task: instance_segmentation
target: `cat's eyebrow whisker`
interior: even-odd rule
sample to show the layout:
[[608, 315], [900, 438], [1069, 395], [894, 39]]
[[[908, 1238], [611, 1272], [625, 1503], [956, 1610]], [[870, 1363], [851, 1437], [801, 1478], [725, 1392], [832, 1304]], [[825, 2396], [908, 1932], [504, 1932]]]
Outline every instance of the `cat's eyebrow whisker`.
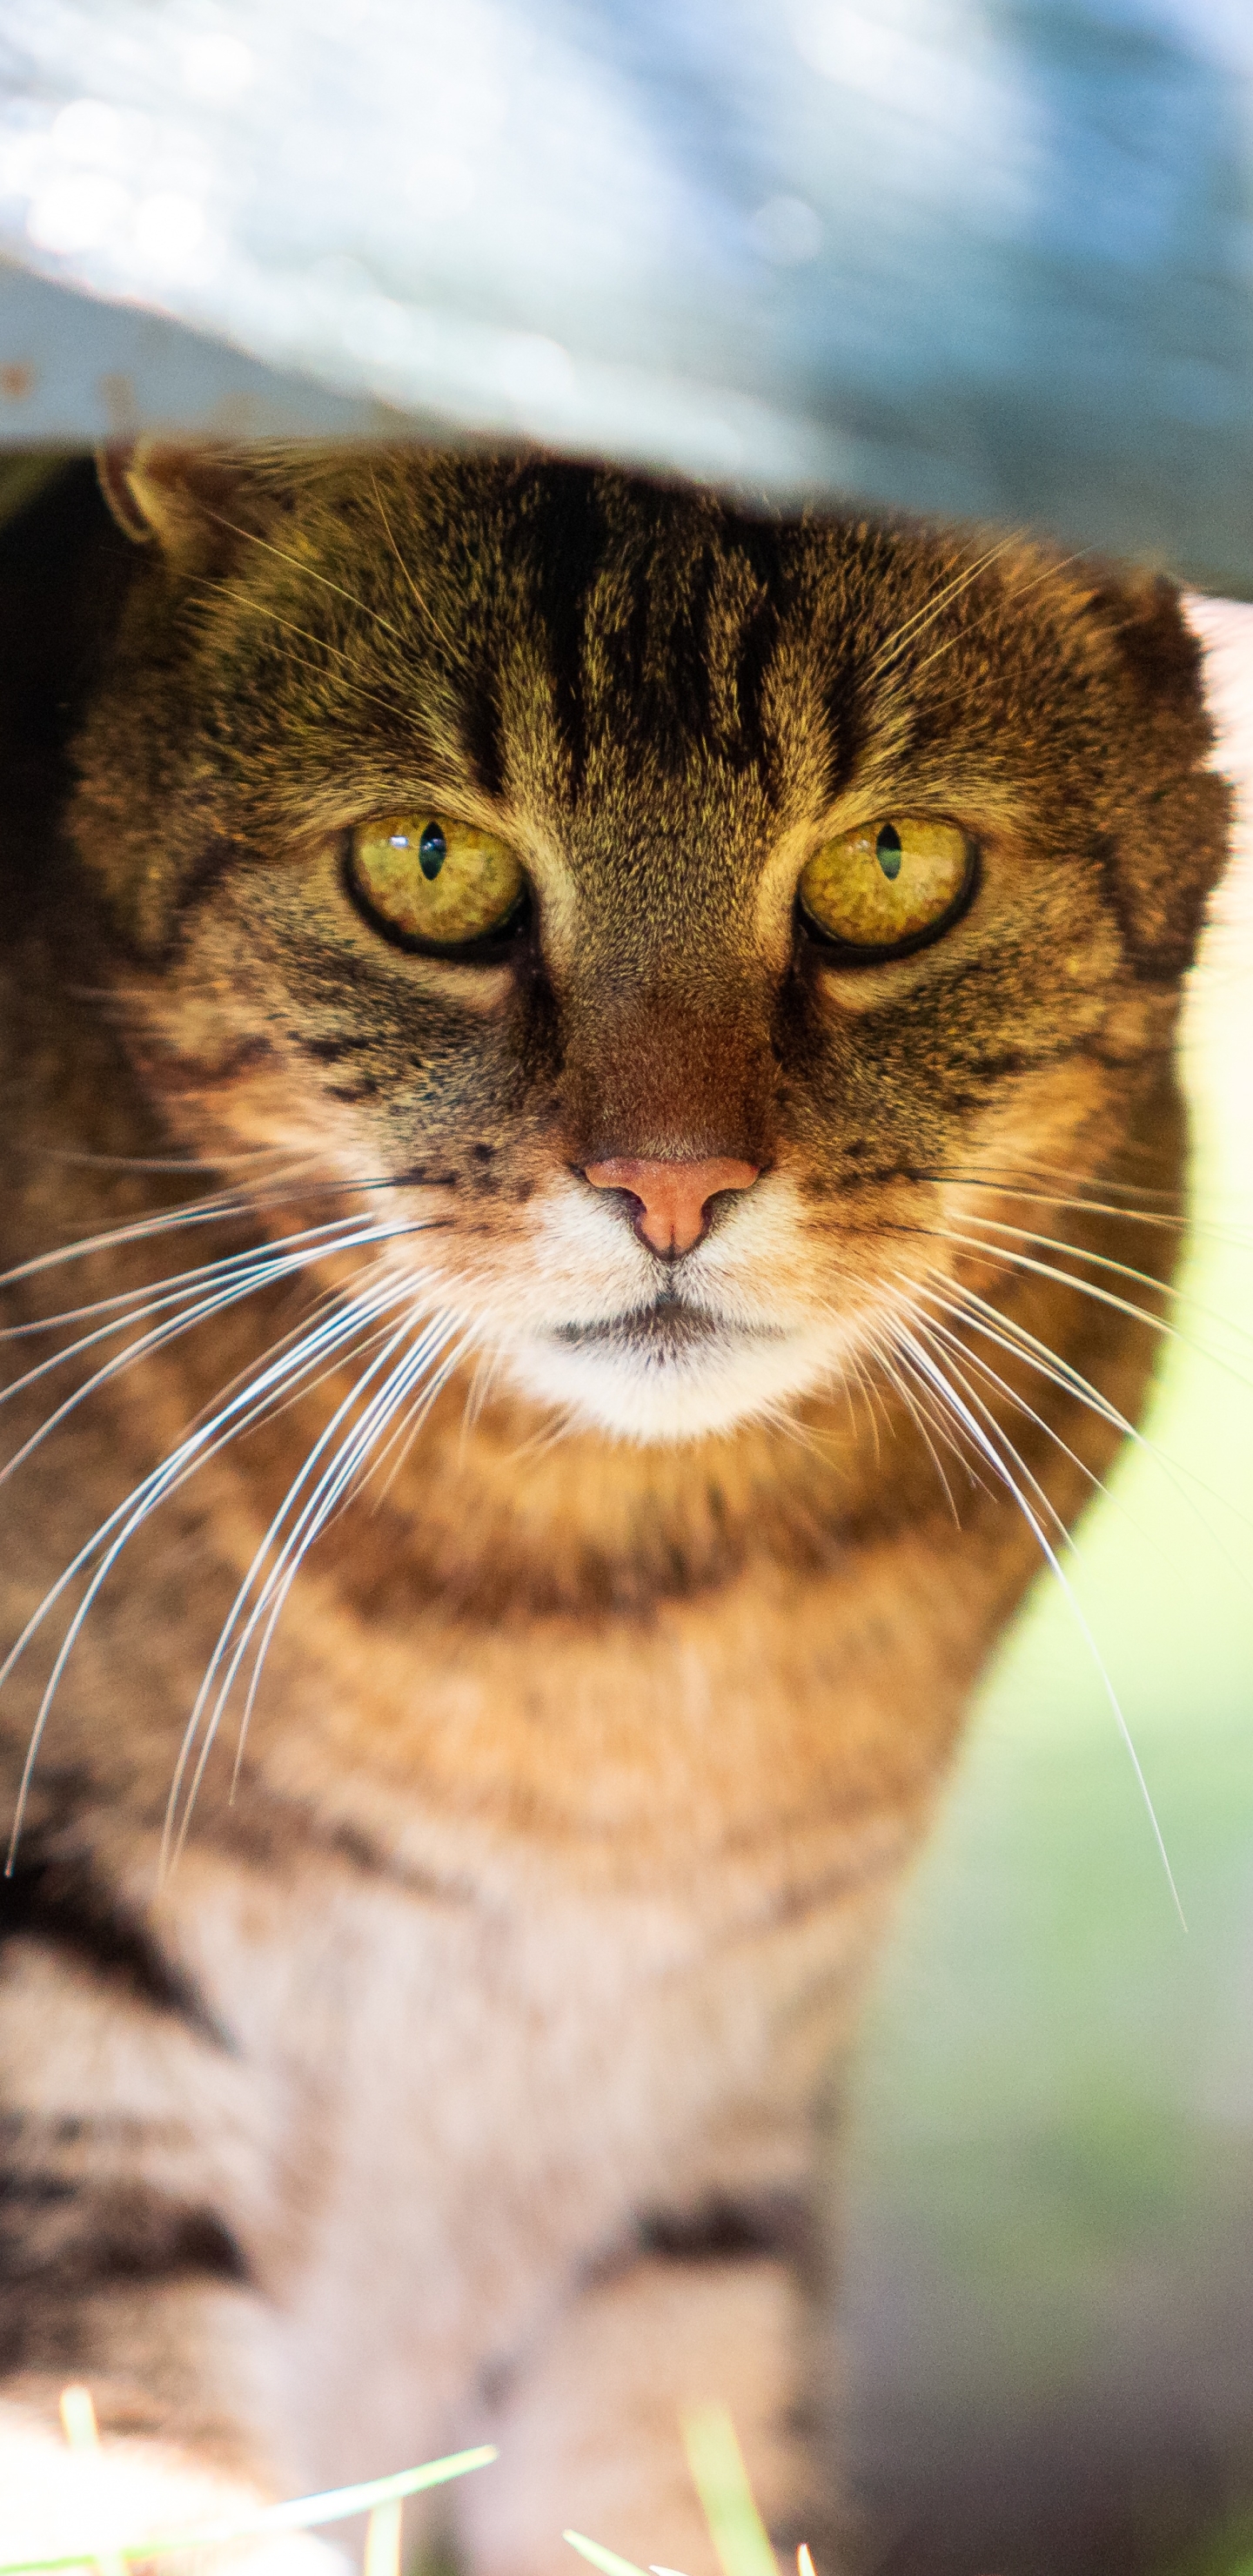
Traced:
[[893, 631], [869, 666], [869, 676], [876, 679], [942, 614], [947, 606], [975, 582], [983, 572], [1021, 540], [1018, 532], [1011, 532], [996, 541], [971, 563], [965, 565], [927, 599], [925, 603]]
[[[367, 602], [309, 564], [251, 530], [237, 525], [219, 513], [206, 509], [205, 515], [228, 532], [246, 540], [274, 557], [296, 573], [341, 598], [368, 620], [390, 634], [403, 644], [406, 640], [402, 632]], [[206, 585], [219, 588], [225, 585]]]
[[[379, 705], [393, 718], [403, 717], [405, 711], [396, 699], [385, 697], [361, 680], [354, 669], [352, 656], [326, 638], [283, 617], [269, 603], [256, 599], [246, 591], [237, 592], [221, 582], [202, 586], [278, 626], [285, 633], [301, 638], [345, 665], [349, 673], [354, 695]], [[310, 671], [316, 676], [322, 676], [317, 665], [301, 657], [289, 657], [293, 665]]]
[[390, 548], [416, 604], [433, 631], [453, 658], [457, 658], [452, 641], [436, 617], [418, 586], [411, 569], [402, 553], [394, 534], [381, 497], [376, 474], [371, 465], [370, 480], [375, 502]]
[[[994, 607], [955, 634], [948, 637], [917, 663], [910, 661], [909, 678], [912, 684], [958, 643], [966, 641], [990, 620], [995, 611]], [[1089, 550], [1079, 549], [1055, 562], [1048, 564], [1030, 580], [1019, 584], [1011, 594], [1015, 601], [1023, 599], [1035, 589], [1083, 559]]]
[[1089, 1623], [1054, 1545], [1009, 1465], [1009, 1457], [1022, 1469], [1023, 1463], [1005, 1435], [999, 1435], [1009, 1456], [1002, 1455], [997, 1443], [949, 1379], [942, 1364], [928, 1347], [926, 1319], [915, 1314], [915, 1330], [900, 1321], [895, 1324], [896, 1341], [909, 1343], [915, 1364], [953, 1407], [1022, 1514], [1063, 1593], [1072, 1616], [1087, 1645], [1117, 1723], [1135, 1775], [1181, 1927], [1187, 1928], [1177, 1887], [1148, 1786], [1123, 1709]]

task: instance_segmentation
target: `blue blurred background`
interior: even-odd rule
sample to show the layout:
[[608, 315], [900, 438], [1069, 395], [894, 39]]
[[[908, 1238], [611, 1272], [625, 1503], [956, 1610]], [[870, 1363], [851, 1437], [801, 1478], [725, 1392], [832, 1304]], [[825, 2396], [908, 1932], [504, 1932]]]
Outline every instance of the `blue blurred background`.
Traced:
[[108, 0], [3, 0], [0, 16], [0, 314], [0, 436], [72, 442], [158, 423], [231, 431], [485, 427], [712, 477], [775, 497], [814, 490], [932, 512], [1031, 520], [1070, 541], [1161, 556], [1208, 589], [1253, 594], [1253, 12], [1243, 0], [580, 0]]

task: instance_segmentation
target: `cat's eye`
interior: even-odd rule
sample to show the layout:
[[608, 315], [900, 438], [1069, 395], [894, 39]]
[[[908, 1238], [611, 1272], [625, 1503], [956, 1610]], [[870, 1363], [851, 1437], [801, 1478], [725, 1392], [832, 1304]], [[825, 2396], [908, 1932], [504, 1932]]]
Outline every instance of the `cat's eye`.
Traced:
[[474, 825], [435, 811], [420, 809], [377, 815], [354, 829], [348, 866], [349, 883], [356, 900], [377, 928], [398, 944], [454, 953], [507, 933], [523, 915], [527, 884], [519, 861], [506, 842]]
[[900, 815], [868, 824], [827, 842], [806, 865], [799, 882], [798, 899], [804, 921], [823, 939], [847, 951], [850, 961], [870, 962], [919, 947], [939, 935], [957, 917], [974, 885], [974, 848], [965, 833], [947, 821]]

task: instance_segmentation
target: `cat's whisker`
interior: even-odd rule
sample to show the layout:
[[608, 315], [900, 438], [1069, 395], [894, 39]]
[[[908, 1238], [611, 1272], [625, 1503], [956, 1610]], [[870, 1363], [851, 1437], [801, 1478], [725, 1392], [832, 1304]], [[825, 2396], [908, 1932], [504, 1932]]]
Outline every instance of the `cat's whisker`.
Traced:
[[[884, 1374], [913, 1421], [932, 1461], [955, 1527], [960, 1530], [961, 1520], [946, 1471], [927, 1426], [927, 1419], [935, 1420], [933, 1415], [925, 1416], [920, 1397], [911, 1390], [904, 1374], [896, 1365], [890, 1353], [876, 1337], [870, 1345]], [[950, 1434], [943, 1433], [944, 1443], [958, 1455]]]
[[[177, 1775], [167, 1811], [167, 1842], [163, 1837], [162, 1868], [173, 1867], [182, 1851], [211, 1750], [237, 1678], [255, 1636], [261, 1631], [243, 1710], [230, 1793], [235, 1795], [249, 1722], [269, 1647], [292, 1584], [311, 1545], [356, 1491], [376, 1443], [411, 1388], [445, 1351], [441, 1367], [420, 1388], [428, 1408], [460, 1356], [461, 1343], [448, 1353], [445, 1346], [457, 1331], [456, 1318], [439, 1314], [426, 1322], [419, 1338], [367, 1403], [364, 1415], [342, 1441], [267, 1570], [214, 1695], [177, 1831], [173, 1831], [179, 1783]], [[319, 1442], [290, 1486], [219, 1637], [215, 1658], [224, 1658], [251, 1591], [294, 1500], [325, 1443]], [[380, 1358], [359, 1381], [346, 1403], [351, 1407], [374, 1372], [415, 1329], [411, 1312], [398, 1334], [393, 1334]], [[207, 1692], [203, 1686], [184, 1746], [203, 1712]], [[345, 1416], [342, 1406], [331, 1431]]]
[[[439, 1183], [398, 1182], [394, 1175], [386, 1174], [300, 1179], [289, 1189], [222, 1193], [157, 1212], [100, 1233], [81, 1237], [0, 1273], [0, 1290], [65, 1263], [176, 1233], [186, 1226], [233, 1222], [255, 1224], [257, 1218], [292, 1204], [299, 1206], [318, 1196], [339, 1196], [395, 1189], [435, 1189]], [[152, 1282], [46, 1317], [32, 1318], [17, 1325], [0, 1327], [0, 1340], [28, 1337], [121, 1305], [193, 1275], [183, 1271], [164, 1281]], [[324, 1230], [373, 1221], [364, 1210], [359, 1217], [328, 1218]], [[264, 1256], [266, 1245], [250, 1247], [248, 1254], [221, 1256], [225, 1260]], [[317, 1229], [306, 1228], [284, 1238], [288, 1242], [311, 1239]]]
[[272, 555], [291, 570], [345, 601], [368, 621], [391, 635], [404, 647], [408, 641], [402, 630], [393, 625], [381, 612], [306, 561], [264, 538], [256, 531], [238, 525], [216, 511], [206, 508], [205, 515], [229, 533]]
[[[319, 1246], [316, 1257], [331, 1256], [341, 1238], [349, 1249], [362, 1229], [366, 1237], [380, 1223], [373, 1211], [365, 1210], [271, 1237], [219, 1258], [119, 1292], [0, 1331], [0, 1342], [42, 1335], [109, 1312], [121, 1317], [119, 1328], [139, 1318], [136, 1310], [148, 1311], [144, 1303], [179, 1294], [190, 1294], [206, 1282], [271, 1259], [302, 1244]], [[304, 1190], [289, 1193], [286, 1199], [243, 1202], [232, 1215], [255, 1222], [257, 1214], [271, 1212], [275, 1206], [304, 1199]]]
[[[249, 1724], [270, 1644], [292, 1585], [308, 1550], [334, 1517], [345, 1509], [374, 1469], [368, 1451], [350, 1466], [305, 1536], [283, 1576], [272, 1603], [256, 1653], [241, 1718], [230, 1795], [234, 1797], [238, 1783]], [[409, 1438], [415, 1437], [437, 1396], [463, 1358], [466, 1346], [464, 1339], [445, 1352], [432, 1376], [422, 1383], [405, 1416], [414, 1423]], [[395, 1399], [396, 1406], [403, 1403], [406, 1390], [400, 1390]], [[382, 1429], [391, 1415], [383, 1416]]]
[[[933, 648], [931, 652], [915, 660], [911, 652], [908, 669], [909, 690], [912, 698], [923, 674], [959, 644], [964, 643], [995, 615], [998, 603], [994, 603], [982, 617], [977, 617]], [[1089, 549], [1079, 549], [1048, 564], [1029, 581], [1025, 580], [1015, 585], [1011, 594], [1016, 601], [1024, 598], [1040, 586], [1084, 559]]]
[[873, 1439], [876, 1470], [882, 1466], [882, 1450], [879, 1427], [879, 1412], [883, 1412], [885, 1426], [890, 1429], [890, 1424], [882, 1406], [882, 1400], [872, 1378], [863, 1371], [859, 1355], [853, 1351], [845, 1354], [846, 1364], [852, 1367], [865, 1404]]
[[436, 617], [420, 589], [395, 537], [381, 497], [376, 474], [371, 466], [369, 477], [378, 514], [393, 555], [412, 596], [422, 615], [453, 658], [457, 659], [452, 641]]
[[[1045, 1179], [1066, 1184], [1099, 1188], [1106, 1197], [1118, 1203], [1118, 1212], [1122, 1212], [1125, 1201], [1166, 1201], [1174, 1212], [1178, 1213], [1181, 1194], [1180, 1188], [1150, 1188], [1140, 1183], [1115, 1181], [1106, 1173], [1096, 1177], [1089, 1172], [1069, 1166], [1055, 1166], [1033, 1155], [1028, 1163], [1016, 1161], [1012, 1169], [1003, 1174], [992, 1171], [975, 1175], [959, 1170], [933, 1172], [926, 1177], [961, 1180], [988, 1178], [994, 1183], [1001, 1179]], [[1132, 1148], [1129, 1140], [1123, 1139], [1119, 1152], [1124, 1160]], [[1179, 1221], [1186, 1224], [1188, 1218], [1180, 1216]]]
[[[924, 1234], [960, 1250], [977, 1252], [982, 1259], [1067, 1288], [1140, 1323], [1160, 1337], [1197, 1354], [1247, 1392], [1250, 1381], [1233, 1362], [1178, 1325], [1072, 1271], [1031, 1257], [1016, 1247], [965, 1236], [953, 1228], [896, 1229]], [[1239, 1335], [1242, 1341], [1250, 1338], [1221, 1315], [1211, 1318]], [[1062, 1244], [1058, 1249], [1069, 1252], [1075, 1248]]]
[[[321, 1296], [311, 1301], [286, 1332], [266, 1346], [265, 1361], [267, 1365], [298, 1342], [323, 1317], [342, 1303], [346, 1296], [361, 1293], [355, 1288], [347, 1293], [342, 1284], [326, 1289]], [[343, 1366], [342, 1359], [330, 1358], [311, 1379], [303, 1378], [268, 1406], [264, 1419], [269, 1423], [277, 1421], [297, 1405], [307, 1400]], [[212, 1415], [237, 1389], [247, 1385], [259, 1364], [255, 1356], [223, 1384], [191, 1418], [190, 1428]], [[363, 1354], [386, 1329], [381, 1326], [375, 1336], [367, 1335], [358, 1347]], [[363, 1261], [356, 1276], [368, 1278], [376, 1265]], [[299, 1292], [304, 1283], [299, 1276], [292, 1283]]]
[[[257, 1616], [255, 1610], [232, 1652], [232, 1643], [259, 1579], [298, 1496], [381, 1370], [386, 1369], [395, 1350], [402, 1348], [413, 1331], [411, 1314], [406, 1313], [332, 1412], [289, 1485], [250, 1561], [214, 1646], [187, 1723], [171, 1781], [159, 1861], [159, 1876], [163, 1878], [184, 1837], [178, 1829], [179, 1801], [207, 1708], [212, 1710], [191, 1781], [191, 1793], [194, 1797], [225, 1701], [237, 1673]], [[373, 1322], [384, 1309], [408, 1302], [408, 1292], [401, 1283], [389, 1283], [388, 1291], [377, 1299], [357, 1301], [359, 1320]], [[225, 1681], [214, 1690], [225, 1667]]]
[[1009, 1457], [1002, 1455], [995, 1440], [947, 1377], [943, 1364], [928, 1348], [926, 1319], [914, 1312], [914, 1330], [901, 1319], [894, 1326], [896, 1338], [909, 1346], [916, 1365], [952, 1406], [1022, 1514], [1065, 1597], [1070, 1613], [1085, 1641], [1117, 1723], [1135, 1775], [1181, 1926], [1187, 1928], [1180, 1897], [1149, 1789], [1121, 1703], [1089, 1623], [1054, 1545], [1008, 1463], [1010, 1457], [1028, 1475], [1012, 1443], [997, 1429]]
[[[275, 1398], [323, 1363], [326, 1351], [351, 1341], [376, 1310], [356, 1298], [274, 1361], [267, 1352], [234, 1395], [196, 1428], [104, 1519], [51, 1586], [0, 1665], [0, 1690], [66, 1591], [99, 1555], [84, 1595], [63, 1638], [33, 1726], [14, 1813], [6, 1870], [12, 1870], [38, 1751], [60, 1680], [85, 1620], [106, 1578], [127, 1544], [162, 1501], [268, 1412]], [[387, 1283], [396, 1298], [412, 1293], [408, 1282]]]
[[[312, 643], [317, 649], [344, 664], [349, 672], [352, 695], [381, 706], [393, 719], [403, 716], [404, 710], [395, 699], [387, 698], [363, 682], [354, 671], [352, 657], [325, 637], [304, 628], [281, 616], [270, 604], [251, 597], [246, 593], [232, 591], [226, 584], [216, 583], [204, 587], [276, 625], [286, 633]], [[318, 676], [322, 676], [317, 665], [301, 657], [290, 656], [293, 666], [306, 669]]]
[[[1070, 1395], [1125, 1440], [1144, 1452], [1198, 1521], [1211, 1545], [1223, 1556], [1245, 1589], [1249, 1576], [1203, 1514], [1189, 1485], [1194, 1485], [1212, 1501], [1223, 1502], [1195, 1473], [1167, 1456], [1158, 1443], [1138, 1427], [1109, 1399], [1101, 1394], [1077, 1368], [1054, 1352], [1017, 1319], [1003, 1314], [969, 1288], [959, 1287], [954, 1296], [946, 1296], [931, 1285], [917, 1292], [1026, 1365], [1060, 1391]], [[1248, 1527], [1247, 1515], [1235, 1514]], [[1236, 1509], [1227, 1501], [1225, 1509]]]
[[914, 614], [902, 621], [876, 655], [870, 665], [872, 677], [880, 677], [904, 651], [943, 614], [944, 610], [977, 580], [983, 572], [1022, 540], [1017, 532], [1010, 532], [991, 544], [984, 552], [942, 584]]
[[[248, 1212], [246, 1202], [219, 1194], [214, 1198], [128, 1222], [95, 1235], [80, 1238], [44, 1254], [34, 1255], [0, 1275], [0, 1288], [6, 1288], [81, 1258], [115, 1250], [184, 1228], [243, 1218]], [[17, 1332], [51, 1328], [63, 1319], [55, 1316], [45, 1323], [8, 1328], [2, 1337], [11, 1338]]]
[[[97, 1527], [44, 1596], [0, 1666], [0, 1690], [66, 1590], [89, 1567], [98, 1550], [106, 1548], [106, 1556], [92, 1579], [92, 1597], [120, 1550], [157, 1505], [211, 1457], [218, 1454], [268, 1409], [271, 1377], [279, 1388], [289, 1385], [300, 1370], [315, 1367], [325, 1346], [336, 1340], [350, 1340], [361, 1318], [352, 1308], [320, 1328], [273, 1368], [264, 1357], [244, 1387], [207, 1421], [202, 1421]], [[89, 1603], [85, 1601], [76, 1617], [79, 1625]]]
[[939, 1359], [947, 1359], [949, 1384], [959, 1389], [966, 1402], [993, 1439], [1004, 1444], [1026, 1482], [1046, 1523], [1056, 1531], [1058, 1544], [1077, 1554], [1077, 1543], [1038, 1477], [1033, 1473], [987, 1402], [971, 1384], [958, 1355], [968, 1360], [970, 1355], [956, 1339], [913, 1307], [913, 1330], [923, 1332]]
[[129, 1295], [106, 1299], [41, 1321], [38, 1330], [45, 1332], [114, 1309], [107, 1321], [72, 1341], [0, 1388], [0, 1406], [25, 1392], [51, 1372], [79, 1358], [104, 1341], [171, 1309], [184, 1308], [211, 1313], [213, 1295], [233, 1293], [236, 1282], [243, 1283], [242, 1294], [326, 1256], [326, 1245], [286, 1259], [272, 1242], [174, 1276], [167, 1283], [149, 1283]]
[[500, 1347], [490, 1345], [476, 1352], [462, 1413], [461, 1440], [463, 1445], [480, 1418], [495, 1389], [505, 1365], [504, 1354]]
[[[426, 1227], [401, 1225], [369, 1228], [327, 1243], [325, 1238], [291, 1251], [270, 1245], [247, 1257], [207, 1295], [187, 1301], [187, 1293], [153, 1301], [145, 1312], [159, 1311], [172, 1303], [176, 1311], [105, 1362], [65, 1398], [0, 1469], [0, 1484], [7, 1480], [77, 1407], [133, 1366], [234, 1305], [281, 1280], [301, 1274], [332, 1254], [356, 1249]], [[107, 1336], [143, 1318], [129, 1314], [55, 1354], [0, 1393], [0, 1404], [35, 1383], [52, 1369], [81, 1355]]]
[[[1047, 1232], [1014, 1225], [1005, 1220], [966, 1210], [965, 1222], [982, 1226], [991, 1234], [1009, 1236], [1015, 1241], [1049, 1249], [1145, 1288], [1154, 1296], [1169, 1295], [1169, 1291], [1158, 1278], [1134, 1265]], [[1232, 1325], [1241, 1339], [1253, 1339]]]
[[[950, 1226], [911, 1229], [962, 1250], [978, 1254], [981, 1258], [1062, 1285], [1136, 1321], [1160, 1335], [1175, 1340], [1185, 1339], [1178, 1327], [1144, 1307], [1091, 1280], [1027, 1254], [1015, 1246], [991, 1242], [985, 1236], [973, 1237]], [[1060, 1252], [1075, 1251], [1074, 1247], [1059, 1243], [1056, 1247]], [[1054, 1238], [1038, 1237], [1037, 1241], [1048, 1242]], [[1086, 1257], [1081, 1251], [1075, 1257]]]
[[915, 1316], [915, 1329], [926, 1330], [926, 1338], [936, 1354], [936, 1364], [945, 1362], [950, 1394], [959, 1394], [963, 1409], [981, 1422], [991, 1439], [1003, 1446], [1036, 1499], [1036, 1509], [1045, 1525], [1057, 1534], [1057, 1546], [1064, 1546], [1078, 1557], [1078, 1544], [1039, 1480], [1027, 1465], [1026, 1461], [978, 1388], [972, 1385], [951, 1351], [939, 1346], [933, 1324], [922, 1316]]
[[[1148, 1197], [1150, 1193], [1129, 1192], [1126, 1199], [1071, 1191], [1063, 1193], [1028, 1185], [1051, 1177], [1075, 1182], [1086, 1177], [1080, 1174], [1061, 1173], [1054, 1175], [1017, 1166], [1013, 1172], [985, 1169], [975, 1172], [958, 1168], [935, 1167], [918, 1173], [917, 1177], [941, 1184], [986, 1191], [995, 1196], [1085, 1214], [1108, 1216], [1115, 1220], [1158, 1226], [1177, 1234], [1194, 1232], [1194, 1218], [1176, 1204], [1174, 1209], [1138, 1207], [1128, 1203], [1133, 1195]], [[1112, 1192], [1116, 1185], [1093, 1181], [1092, 1191]]]
[[[1117, 1502], [1100, 1475], [1086, 1463], [1057, 1430], [981, 1354], [971, 1350], [957, 1333], [931, 1316], [929, 1320], [932, 1336], [941, 1347], [960, 1359], [1029, 1422], [1035, 1426], [1077, 1470], [1092, 1488]], [[1002, 1345], [1008, 1355], [1013, 1354], [1013, 1346], [1007, 1341]], [[1060, 1529], [1065, 1527], [1058, 1514], [1052, 1513]], [[1066, 1532], [1067, 1544], [1073, 1546], [1074, 1540]]]
[[82, 1149], [76, 1150], [39, 1144], [25, 1146], [19, 1138], [10, 1150], [61, 1166], [118, 1173], [155, 1173], [192, 1176], [202, 1173], [229, 1171], [237, 1165], [247, 1170], [260, 1161], [288, 1155], [286, 1147], [254, 1146], [233, 1155], [215, 1156], [211, 1159], [192, 1155], [157, 1157], [106, 1154]]
[[[362, 1474], [359, 1491], [380, 1478], [373, 1505], [375, 1512], [380, 1509], [399, 1474], [429, 1413], [431, 1401], [427, 1388], [422, 1386], [403, 1410], [394, 1430], [373, 1456]], [[441, 1386], [453, 1368], [461, 1364], [474, 1347], [474, 1332], [464, 1332], [440, 1378]]]

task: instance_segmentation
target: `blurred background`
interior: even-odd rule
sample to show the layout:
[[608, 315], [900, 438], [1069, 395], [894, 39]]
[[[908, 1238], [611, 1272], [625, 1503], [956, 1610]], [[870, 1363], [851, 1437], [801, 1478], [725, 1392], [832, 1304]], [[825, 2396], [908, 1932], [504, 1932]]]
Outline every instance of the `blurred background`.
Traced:
[[[1227, 762], [1253, 797], [1253, 611], [1215, 603], [1253, 597], [1253, 11], [1248, 0], [335, 0], [0, 0], [0, 508], [39, 470], [38, 455], [155, 429], [199, 436], [509, 436], [713, 480], [769, 508], [807, 497], [1033, 526], [1066, 546], [1133, 553], [1195, 584]], [[1189, 1924], [1181, 1930], [1124, 1744], [1071, 1607], [1046, 1579], [990, 1679], [927, 1859], [909, 1889], [864, 2038], [854, 2090], [846, 2244], [850, 2449], [863, 2565], [887, 2576], [1184, 2576], [1253, 2560], [1253, 850], [1248, 831], [1189, 1002], [1186, 1061], [1195, 1114], [1195, 1233], [1148, 1431], [1083, 1529], [1073, 1580], [1138, 1747]]]
[[1194, 1125], [1192, 1238], [1143, 1446], [1124, 1454], [1067, 1567], [1139, 1752], [1188, 1924], [1182, 1930], [1131, 1765], [1091, 1652], [1056, 1582], [1045, 1576], [987, 1682], [934, 1838], [906, 1899], [863, 2040], [853, 2097], [846, 2301], [852, 2456], [866, 2564], [890, 2576], [1116, 2576], [1146, 2570], [1222, 2571], [1253, 2564], [1253, 609], [1196, 600], [1225, 765], [1240, 783], [1242, 815], [1236, 861], [1189, 992], [1184, 1052]]
[[159, 424], [234, 434], [484, 428], [714, 478], [762, 496], [822, 492], [930, 512], [1031, 520], [1072, 543], [1158, 555], [1207, 590], [1253, 596], [1253, 13], [1246, 0], [0, 0], [0, 283], [0, 439], [74, 442]]

